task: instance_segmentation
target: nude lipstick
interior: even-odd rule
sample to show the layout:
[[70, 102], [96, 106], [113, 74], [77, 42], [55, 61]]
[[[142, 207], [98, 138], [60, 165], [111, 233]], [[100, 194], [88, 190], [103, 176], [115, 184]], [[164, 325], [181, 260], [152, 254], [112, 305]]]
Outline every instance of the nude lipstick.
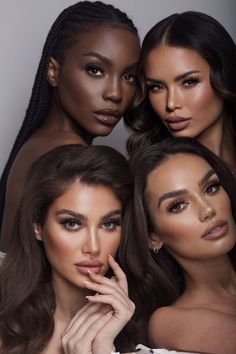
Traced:
[[88, 271], [89, 272], [97, 274], [100, 273], [101, 269], [103, 265], [100, 261], [96, 260], [85, 260], [74, 264], [80, 273], [84, 275], [88, 275]]
[[192, 118], [186, 118], [177, 116], [175, 117], [170, 117], [166, 119], [165, 120], [165, 121], [167, 125], [171, 131], [179, 131], [184, 130], [188, 126], [191, 119]]
[[220, 220], [217, 221], [209, 227], [206, 230], [202, 236], [202, 238], [209, 240], [215, 240], [219, 239], [223, 237], [227, 234], [229, 227], [228, 222]]
[[94, 113], [95, 118], [100, 122], [106, 125], [110, 125], [112, 126], [116, 124], [120, 120], [122, 116], [122, 112], [117, 110], [109, 109], [111, 108], [105, 108], [107, 109], [97, 111], [95, 112]]

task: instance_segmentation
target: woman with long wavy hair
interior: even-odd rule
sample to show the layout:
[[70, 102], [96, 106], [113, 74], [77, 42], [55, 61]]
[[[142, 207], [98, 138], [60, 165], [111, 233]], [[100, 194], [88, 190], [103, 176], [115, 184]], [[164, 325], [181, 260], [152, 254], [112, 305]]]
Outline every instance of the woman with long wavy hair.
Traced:
[[[159, 143], [145, 147], [134, 155], [130, 160], [131, 172], [134, 178], [134, 193], [125, 214], [123, 222], [123, 233], [124, 239], [120, 251], [120, 258], [130, 286], [130, 296], [137, 306], [131, 332], [137, 337], [133, 341], [148, 344], [155, 348], [165, 348], [169, 350], [221, 354], [235, 354], [236, 342], [235, 336], [236, 324], [236, 182], [230, 170], [219, 158], [197, 140], [190, 138], [168, 138]], [[135, 254], [132, 260], [129, 253]], [[158, 349], [154, 353], [162, 353]]]
[[[110, 147], [96, 146], [65, 145], [56, 148], [39, 158], [31, 168], [23, 193], [14, 224], [12, 243], [0, 268], [0, 354], [54, 354], [58, 353], [73, 354], [85, 353], [108, 354], [114, 349], [113, 342], [133, 314], [134, 306], [128, 295], [128, 288], [125, 275], [114, 258], [122, 241], [121, 230], [123, 213], [131, 193], [132, 184], [127, 161], [122, 155]], [[117, 348], [129, 347], [130, 339], [121, 332], [116, 342]]]

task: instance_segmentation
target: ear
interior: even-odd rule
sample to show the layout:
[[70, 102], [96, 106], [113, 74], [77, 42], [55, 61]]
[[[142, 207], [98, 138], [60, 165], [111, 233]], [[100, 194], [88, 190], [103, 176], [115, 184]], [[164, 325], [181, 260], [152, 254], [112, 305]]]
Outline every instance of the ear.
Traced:
[[160, 237], [156, 232], [154, 232], [149, 235], [148, 243], [149, 249], [150, 249], [156, 253], [160, 250], [163, 245], [163, 242]]
[[34, 223], [33, 226], [35, 237], [38, 241], [43, 241], [42, 236], [42, 227], [38, 224]]
[[59, 63], [55, 59], [51, 57], [49, 61], [47, 77], [47, 79], [49, 83], [52, 87], [57, 87], [58, 85], [59, 71], [60, 67]]

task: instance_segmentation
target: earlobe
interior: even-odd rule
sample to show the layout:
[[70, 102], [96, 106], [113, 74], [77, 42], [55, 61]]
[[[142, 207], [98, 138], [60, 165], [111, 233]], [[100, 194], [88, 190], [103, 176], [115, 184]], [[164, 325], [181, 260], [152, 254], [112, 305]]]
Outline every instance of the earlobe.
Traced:
[[163, 242], [160, 237], [156, 232], [154, 232], [149, 235], [149, 238], [148, 243], [149, 249], [150, 249], [156, 253], [158, 253], [161, 248], [162, 248], [163, 244]]
[[43, 241], [42, 236], [42, 231], [41, 226], [35, 223], [33, 225], [34, 235], [35, 233], [35, 238], [39, 241]]
[[56, 87], [58, 86], [59, 68], [59, 63], [55, 59], [51, 57], [49, 61], [47, 77], [47, 79], [49, 83], [52, 87]]

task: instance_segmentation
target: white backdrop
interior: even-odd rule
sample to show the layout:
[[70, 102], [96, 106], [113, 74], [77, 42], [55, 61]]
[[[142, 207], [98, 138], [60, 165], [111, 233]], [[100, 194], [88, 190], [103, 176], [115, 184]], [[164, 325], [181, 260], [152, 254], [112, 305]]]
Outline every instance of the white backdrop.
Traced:
[[[0, 0], [0, 121], [0, 172], [2, 171], [13, 143], [16, 135], [23, 120], [26, 108], [28, 104], [33, 83], [41, 53], [44, 41], [51, 25], [59, 13], [66, 7], [76, 2], [72, 0]], [[110, 3], [123, 10], [132, 18], [139, 31], [142, 40], [145, 33], [157, 22], [161, 19], [173, 13], [191, 10], [195, 10], [207, 13], [219, 20], [236, 41], [236, 24], [235, 20], [236, 8], [236, 4], [235, 0], [134, 0], [104, 0], [104, 2]], [[110, 145], [124, 152], [125, 142], [129, 133], [124, 129], [122, 121], [109, 137], [96, 139], [95, 143], [100, 144]]]

